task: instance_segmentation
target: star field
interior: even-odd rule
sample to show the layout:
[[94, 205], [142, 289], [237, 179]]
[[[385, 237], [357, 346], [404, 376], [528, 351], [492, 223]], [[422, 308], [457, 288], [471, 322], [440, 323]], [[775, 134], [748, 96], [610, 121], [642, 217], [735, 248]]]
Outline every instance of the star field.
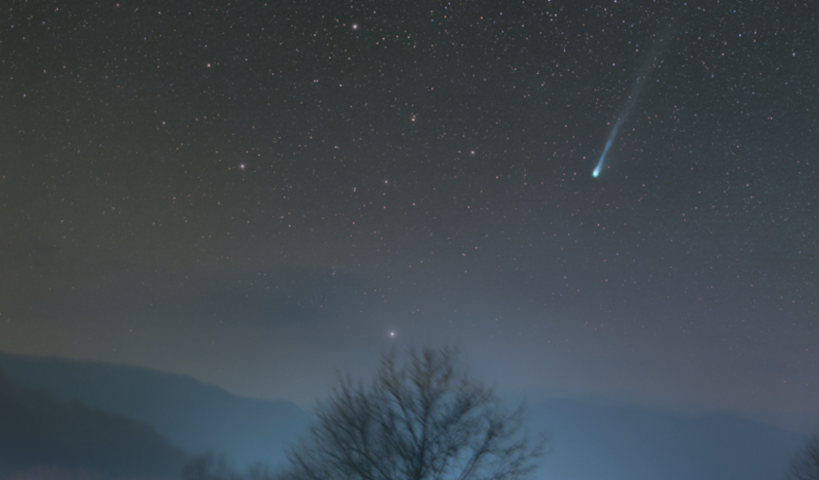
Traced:
[[[728, 410], [797, 429], [819, 416], [817, 293], [817, 166], [816, 12], [808, 2], [529, 1], [404, 3], [354, 0], [349, 2], [155, 2], [14, 4], [0, 26], [0, 152], [0, 350], [112, 361], [187, 373], [242, 394], [309, 401], [325, 392], [336, 368], [366, 371], [383, 348], [445, 342], [461, 344], [475, 368], [509, 391], [546, 395], [586, 395], [675, 408]], [[639, 76], [645, 81], [595, 180], [593, 170]]]

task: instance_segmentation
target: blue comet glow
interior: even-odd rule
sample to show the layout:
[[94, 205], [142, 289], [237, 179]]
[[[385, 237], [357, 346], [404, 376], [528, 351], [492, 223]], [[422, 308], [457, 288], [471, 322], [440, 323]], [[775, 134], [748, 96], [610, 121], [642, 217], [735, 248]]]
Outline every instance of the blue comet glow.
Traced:
[[629, 95], [629, 100], [627, 106], [622, 112], [608, 137], [604, 148], [597, 165], [591, 174], [595, 179], [600, 175], [607, 155], [615, 140], [622, 125], [627, 119], [631, 111], [635, 105], [643, 86], [652, 70], [654, 69], [658, 59], [660, 50], [664, 47], [664, 38], [668, 38], [673, 30], [667, 30], [661, 37], [653, 49], [649, 54], [641, 67], [634, 86]]
[[605, 160], [606, 155], [613, 144], [618, 132], [621, 125], [625, 119], [623, 116], [623, 119], [617, 122], [615, 126], [610, 133], [606, 143], [605, 147], [597, 165], [592, 174], [594, 178], [598, 177], [600, 173]]
[[598, 163], [592, 174], [594, 178], [598, 177], [602, 169], [607, 154], [614, 142], [621, 126], [626, 120], [631, 110], [636, 102], [637, 96], [640, 92], [642, 84], [638, 79], [636, 87], [630, 96], [630, 100], [626, 109], [611, 131], [607, 139], [607, 141]]

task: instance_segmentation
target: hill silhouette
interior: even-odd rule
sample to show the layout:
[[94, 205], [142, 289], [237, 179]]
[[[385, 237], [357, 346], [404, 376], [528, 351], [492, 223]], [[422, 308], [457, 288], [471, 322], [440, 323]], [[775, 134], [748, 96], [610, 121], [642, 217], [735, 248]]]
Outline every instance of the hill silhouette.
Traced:
[[19, 473], [41, 469], [63, 469], [83, 471], [89, 476], [95, 474], [111, 477], [121, 476], [147, 478], [170, 477], [178, 472], [186, 456], [184, 452], [176, 447], [146, 424], [91, 408], [78, 402], [61, 402], [45, 393], [22, 387], [0, 371], [0, 476], [7, 479]]
[[612, 480], [660, 479], [669, 480], [723, 480], [728, 479], [757, 480], [782, 478], [793, 455], [802, 448], [805, 439], [802, 435], [728, 414], [718, 413], [684, 414], [632, 406], [609, 406], [562, 399], [553, 399], [530, 407], [530, 423], [550, 433], [552, 452], [543, 465], [541, 478], [558, 478], [562, 480], [601, 478]]
[[31, 388], [38, 388], [63, 401], [77, 401], [113, 414], [123, 415], [147, 423], [175, 444], [191, 453], [213, 451], [226, 454], [241, 466], [262, 462], [275, 466], [283, 462], [286, 445], [307, 429], [309, 416], [294, 403], [284, 400], [268, 401], [235, 396], [220, 388], [204, 384], [188, 376], [165, 373], [145, 368], [50, 357], [35, 357], [0, 353], [0, 366], [14, 381]]
[[[611, 480], [690, 480], [734, 479], [751, 480], [782, 478], [789, 460], [803, 445], [803, 435], [723, 413], [684, 414], [649, 408], [555, 399], [528, 405], [528, 426], [549, 433], [551, 453], [535, 477], [568, 480], [603, 478]], [[11, 378], [30, 387], [39, 388], [64, 401], [79, 401], [108, 412], [128, 416], [147, 423], [190, 453], [214, 451], [235, 459], [240, 468], [261, 460], [273, 467], [283, 464], [286, 446], [308, 430], [309, 416], [294, 404], [286, 400], [268, 401], [237, 397], [220, 388], [206, 385], [190, 377], [134, 367], [54, 358], [30, 357], [0, 353], [0, 366]]]

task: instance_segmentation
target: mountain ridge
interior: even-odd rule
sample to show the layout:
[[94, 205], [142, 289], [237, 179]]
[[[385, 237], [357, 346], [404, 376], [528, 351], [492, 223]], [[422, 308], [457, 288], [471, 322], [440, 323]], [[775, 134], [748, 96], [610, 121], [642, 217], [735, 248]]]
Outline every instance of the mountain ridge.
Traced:
[[288, 443], [306, 430], [308, 422], [308, 414], [290, 401], [253, 399], [234, 395], [219, 387], [208, 385], [188, 376], [163, 372], [143, 367], [49, 357], [28, 356], [0, 353], [0, 367], [10, 378], [29, 388], [42, 389], [61, 401], [76, 401], [107, 412], [126, 416], [149, 424], [175, 444], [193, 454], [213, 451], [230, 455], [241, 467], [260, 461], [275, 467], [284, 461], [284, 452]]
[[169, 478], [178, 472], [187, 456], [182, 450], [172, 444], [148, 424], [90, 407], [76, 401], [62, 402], [42, 391], [21, 386], [0, 370], [0, 476], [6, 478], [45, 468], [85, 471], [110, 477], [126, 476], [133, 478]]
[[712, 412], [684, 413], [627, 405], [604, 405], [587, 403], [571, 399], [554, 398], [537, 403], [530, 408], [530, 424], [545, 430], [551, 437], [552, 455], [546, 459], [541, 471], [550, 474], [547, 478], [578, 479], [607, 478], [611, 480], [625, 480], [662, 478], [666, 480], [719, 480], [729, 479], [756, 480], [782, 478], [794, 453], [802, 448], [804, 435], [728, 413]]
[[[683, 413], [624, 404], [615, 405], [571, 399], [554, 398], [530, 403], [527, 409], [527, 424], [531, 429], [549, 434], [551, 452], [535, 476], [542, 479], [581, 480], [600, 478], [615, 480], [690, 480], [723, 480], [727, 479], [758, 480], [782, 477], [793, 454], [800, 450], [805, 439], [803, 435], [730, 414], [717, 412]], [[309, 415], [293, 403], [285, 400], [261, 400], [238, 397], [221, 388], [205, 384], [191, 377], [138, 367], [44, 357], [30, 357], [0, 353], [0, 367], [13, 377], [62, 399], [80, 401], [103, 410], [125, 415], [150, 424], [177, 445], [194, 454], [209, 451], [225, 454], [243, 468], [260, 460], [274, 468], [284, 466], [286, 446], [308, 431]]]

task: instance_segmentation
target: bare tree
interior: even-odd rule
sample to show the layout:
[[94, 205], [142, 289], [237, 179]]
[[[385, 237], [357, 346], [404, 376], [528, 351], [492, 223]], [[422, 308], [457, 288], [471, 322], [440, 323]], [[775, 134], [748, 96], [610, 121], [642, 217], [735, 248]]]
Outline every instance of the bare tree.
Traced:
[[342, 377], [327, 401], [319, 404], [316, 415], [317, 419], [306, 438], [288, 453], [292, 468], [283, 476], [295, 480], [511, 480], [525, 477], [535, 469], [543, 452], [544, 440], [532, 441], [523, 428], [523, 412], [521, 408], [511, 411], [505, 409], [492, 389], [466, 375], [458, 360], [458, 351], [450, 348], [439, 349], [425, 348], [422, 352], [410, 351], [407, 365], [399, 365], [394, 352], [384, 355], [371, 386]]
[[796, 480], [819, 480], [819, 431], [809, 439], [805, 448], [795, 457], [791, 463], [789, 471], [789, 479]]

